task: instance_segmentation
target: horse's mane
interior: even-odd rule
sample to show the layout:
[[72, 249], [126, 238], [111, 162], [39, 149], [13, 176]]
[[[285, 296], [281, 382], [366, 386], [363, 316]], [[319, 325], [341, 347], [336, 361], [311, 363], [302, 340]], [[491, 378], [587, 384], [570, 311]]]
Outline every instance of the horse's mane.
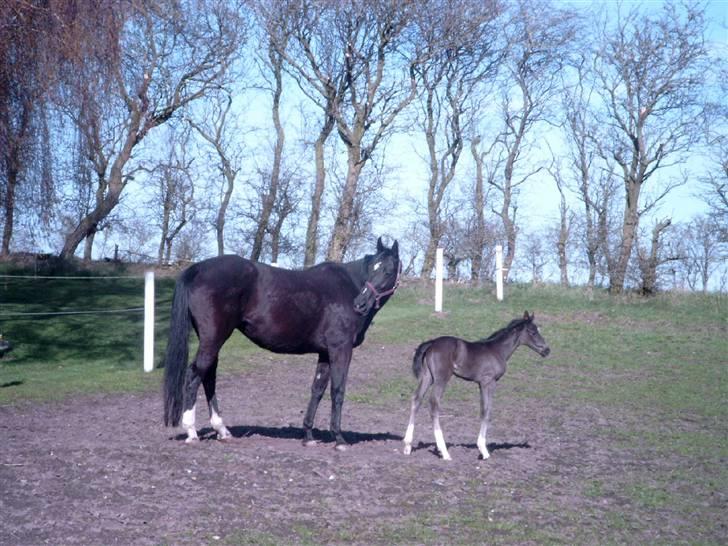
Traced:
[[486, 338], [480, 339], [479, 342], [493, 342], [498, 341], [502, 339], [512, 332], [513, 330], [522, 326], [527, 322], [528, 319], [520, 318], [511, 321], [508, 325], [503, 328], [496, 331]]

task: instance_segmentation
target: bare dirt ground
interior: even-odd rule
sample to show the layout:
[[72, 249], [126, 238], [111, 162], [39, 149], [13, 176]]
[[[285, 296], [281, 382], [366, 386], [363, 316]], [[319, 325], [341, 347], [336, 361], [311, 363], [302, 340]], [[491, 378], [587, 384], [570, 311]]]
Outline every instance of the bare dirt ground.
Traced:
[[[315, 357], [255, 356], [258, 366], [251, 372], [230, 375], [221, 370], [218, 381], [223, 416], [235, 439], [224, 443], [214, 440], [203, 404], [198, 404], [198, 425], [204, 437], [197, 445], [185, 445], [179, 430], [166, 429], [161, 425], [162, 405], [159, 393], [132, 395], [91, 395], [62, 402], [0, 408], [0, 545], [76, 544], [339, 544], [646, 543], [722, 543], [726, 538], [726, 492], [705, 490], [711, 471], [709, 461], [649, 451], [619, 433], [630, 416], [607, 412], [599, 406], [519, 395], [519, 385], [529, 379], [509, 369], [496, 396], [488, 442], [493, 457], [479, 461], [475, 440], [478, 428], [477, 389], [471, 385], [473, 398], [446, 395], [442, 420], [453, 461], [445, 463], [436, 456], [427, 410], [424, 405], [419, 415], [413, 454], [407, 457], [400, 452], [414, 377], [401, 395], [372, 395], [387, 375], [403, 378], [408, 374], [412, 347], [365, 345], [354, 352], [342, 422], [350, 449], [337, 453], [325, 432], [329, 418], [328, 396], [322, 402], [317, 417], [320, 445], [303, 447], [301, 423], [313, 374]], [[698, 481], [688, 479], [692, 472], [702, 476]], [[654, 474], [655, 484], [644, 482]]]

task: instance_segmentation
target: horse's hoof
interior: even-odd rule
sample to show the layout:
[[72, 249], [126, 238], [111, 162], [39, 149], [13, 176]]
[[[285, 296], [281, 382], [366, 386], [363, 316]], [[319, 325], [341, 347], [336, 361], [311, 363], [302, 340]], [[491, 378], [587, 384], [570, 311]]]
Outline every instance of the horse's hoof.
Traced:
[[406, 455], [410, 455], [412, 451], [412, 446], [410, 445], [405, 445], [403, 449], [403, 454]]
[[199, 438], [195, 436], [196, 437], [189, 437], [185, 439], [185, 443], [189, 445], [198, 444], [199, 442]]
[[232, 435], [228, 429], [226, 428], [228, 427], [223, 427], [218, 430], [217, 431], [217, 439], [220, 441], [227, 441], [231, 439], [232, 439]]
[[347, 445], [342, 443], [340, 443], [335, 445], [335, 450], [342, 452], [347, 450]]
[[446, 461], [451, 461], [452, 459], [449, 454], [447, 455], [442, 456], [442, 459]]
[[317, 445], [319, 443], [315, 440], [304, 440], [302, 443], [304, 447], [312, 447]]

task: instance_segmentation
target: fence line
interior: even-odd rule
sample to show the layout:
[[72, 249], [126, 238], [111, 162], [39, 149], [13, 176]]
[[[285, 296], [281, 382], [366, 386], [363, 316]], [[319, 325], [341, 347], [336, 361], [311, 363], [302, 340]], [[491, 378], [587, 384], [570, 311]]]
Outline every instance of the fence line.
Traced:
[[0, 275], [0, 279], [33, 279], [56, 280], [108, 280], [131, 279], [136, 279], [141, 280], [145, 278], [144, 276], [99, 276], [51, 276], [29, 275], [8, 275], [4, 274]]
[[139, 312], [144, 311], [144, 307], [137, 307], [135, 308], [105, 310], [93, 310], [71, 311], [41, 312], [27, 312], [5, 313], [0, 313], [0, 321], [8, 318], [50, 316], [75, 315], [102, 314], [109, 314], [133, 312]]

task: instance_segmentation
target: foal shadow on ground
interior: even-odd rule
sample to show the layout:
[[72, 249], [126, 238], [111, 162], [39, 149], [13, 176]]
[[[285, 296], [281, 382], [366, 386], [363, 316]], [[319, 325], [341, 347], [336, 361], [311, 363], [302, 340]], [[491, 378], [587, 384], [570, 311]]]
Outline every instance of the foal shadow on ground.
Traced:
[[[501, 450], [522, 449], [532, 449], [527, 439], [526, 441], [515, 443], [508, 442], [494, 443], [488, 443], [487, 448], [490, 453]], [[412, 453], [414, 453], [418, 450], [425, 449], [439, 458], [440, 455], [434, 442], [420, 442], [419, 444], [413, 447]], [[480, 459], [480, 455], [476, 443], [454, 443], [449, 446], [452, 447], [460, 447], [474, 450]]]
[[[254, 436], [260, 436], [274, 439], [295, 440], [302, 441], [304, 437], [304, 428], [292, 426], [278, 427], [252, 426], [239, 425], [228, 427], [234, 439], [238, 439]], [[394, 440], [401, 441], [403, 437], [389, 433], [365, 433], [350, 431], [341, 431], [344, 438], [349, 445], [354, 445], [365, 442]], [[319, 442], [325, 444], [336, 442], [333, 435], [327, 430], [313, 429], [314, 439]], [[209, 426], [198, 430], [200, 441], [217, 440], [217, 432]], [[187, 434], [177, 434], [174, 439], [182, 442], [187, 438]]]

